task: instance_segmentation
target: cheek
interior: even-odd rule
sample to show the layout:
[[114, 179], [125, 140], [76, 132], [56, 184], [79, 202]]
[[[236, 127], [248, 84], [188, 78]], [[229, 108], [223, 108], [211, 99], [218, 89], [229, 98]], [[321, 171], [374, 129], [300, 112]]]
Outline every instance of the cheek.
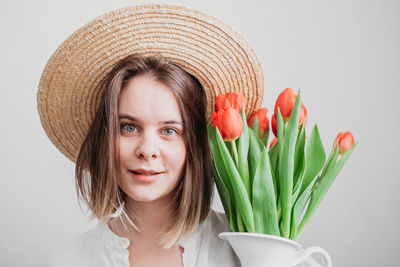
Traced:
[[174, 166], [177, 170], [181, 171], [186, 161], [186, 157], [187, 155], [186, 150], [186, 146], [184, 142], [179, 142], [181, 143], [176, 144], [168, 149], [168, 156], [170, 164]]
[[122, 137], [119, 141], [118, 152], [117, 156], [119, 156], [120, 164], [123, 165], [124, 165], [124, 161], [132, 157], [132, 144], [129, 142], [124, 141], [124, 140]]

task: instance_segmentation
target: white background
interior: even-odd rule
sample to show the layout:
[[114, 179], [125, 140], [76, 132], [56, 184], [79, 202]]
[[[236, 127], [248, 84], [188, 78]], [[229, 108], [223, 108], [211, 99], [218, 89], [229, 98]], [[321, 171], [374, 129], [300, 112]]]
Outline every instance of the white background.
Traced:
[[[264, 105], [270, 109], [268, 116], [272, 115], [273, 104], [279, 92], [288, 87], [302, 90], [302, 99], [309, 112], [308, 134], [317, 121], [327, 154], [338, 131], [352, 130], [359, 144], [306, 228], [299, 242], [304, 246], [317, 245], [327, 249], [336, 267], [371, 266], [398, 266], [400, 212], [399, 177], [399, 120], [397, 114], [400, 78], [400, 36], [399, 25], [400, 1], [226, 1], [204, 0], [200, 1], [168, 1], [200, 9], [223, 19], [244, 35], [259, 56], [265, 74], [265, 90]], [[0, 191], [0, 266], [37, 266], [47, 249], [66, 239], [92, 228], [95, 224], [79, 209], [74, 186], [74, 165], [53, 147], [42, 129], [36, 107], [36, 92], [41, 73], [47, 61], [59, 44], [78, 28], [101, 14], [126, 5], [145, 3], [141, 1], [80, 1], [76, 0], [64, 1], [45, 0], [41, 1], [5, 1], [0, 4], [0, 89], [0, 164], [1, 168]], [[221, 206], [216, 202], [215, 207], [220, 210]]]

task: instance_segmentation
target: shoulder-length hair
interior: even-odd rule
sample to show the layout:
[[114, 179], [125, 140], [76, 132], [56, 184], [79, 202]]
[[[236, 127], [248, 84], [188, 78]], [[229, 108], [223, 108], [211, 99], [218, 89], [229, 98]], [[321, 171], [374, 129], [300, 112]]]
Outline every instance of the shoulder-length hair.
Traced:
[[207, 99], [204, 89], [197, 79], [178, 66], [160, 57], [146, 57], [135, 55], [130, 55], [117, 63], [105, 80], [105, 89], [102, 95], [100, 104], [78, 155], [76, 163], [76, 188], [79, 199], [84, 201], [91, 212], [91, 218], [98, 218], [102, 223], [107, 223], [118, 208], [122, 208], [121, 219], [136, 228], [134, 214], [123, 204], [128, 196], [118, 186], [119, 168], [118, 147], [116, 142], [120, 132], [120, 125], [118, 113], [118, 102], [121, 91], [134, 76], [144, 75], [164, 84], [171, 88], [177, 100], [182, 116], [184, 128], [184, 135], [187, 151], [187, 157], [182, 178], [174, 191], [170, 209], [175, 223], [170, 228], [160, 243], [166, 247], [170, 247], [186, 235], [197, 229], [198, 225], [205, 220], [210, 208], [213, 191], [213, 169], [207, 134], [207, 122], [206, 115]]

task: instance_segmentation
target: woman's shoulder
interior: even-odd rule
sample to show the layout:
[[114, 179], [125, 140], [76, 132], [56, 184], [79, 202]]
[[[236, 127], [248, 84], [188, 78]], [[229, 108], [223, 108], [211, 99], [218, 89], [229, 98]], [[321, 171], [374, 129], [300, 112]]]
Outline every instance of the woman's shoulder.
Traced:
[[93, 256], [97, 255], [101, 255], [104, 248], [104, 243], [102, 238], [99, 234], [98, 230], [99, 226], [98, 226], [93, 229], [85, 232], [58, 244], [54, 247], [49, 250], [46, 258], [41, 266], [51, 267], [84, 266], [94, 266], [93, 261], [96, 257]]

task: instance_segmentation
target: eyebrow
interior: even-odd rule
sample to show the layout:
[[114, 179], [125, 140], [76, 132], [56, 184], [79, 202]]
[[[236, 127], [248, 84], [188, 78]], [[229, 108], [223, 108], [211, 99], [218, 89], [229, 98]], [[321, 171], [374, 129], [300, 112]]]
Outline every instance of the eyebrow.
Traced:
[[[125, 114], [119, 114], [119, 119], [126, 119], [130, 120], [134, 122], [140, 123], [141, 122], [140, 119], [137, 118], [133, 116]], [[177, 124], [182, 126], [182, 127], [184, 126], [183, 122], [178, 121], [174, 120], [166, 120], [168, 121], [163, 121], [159, 123], [164, 125], [169, 124]]]

